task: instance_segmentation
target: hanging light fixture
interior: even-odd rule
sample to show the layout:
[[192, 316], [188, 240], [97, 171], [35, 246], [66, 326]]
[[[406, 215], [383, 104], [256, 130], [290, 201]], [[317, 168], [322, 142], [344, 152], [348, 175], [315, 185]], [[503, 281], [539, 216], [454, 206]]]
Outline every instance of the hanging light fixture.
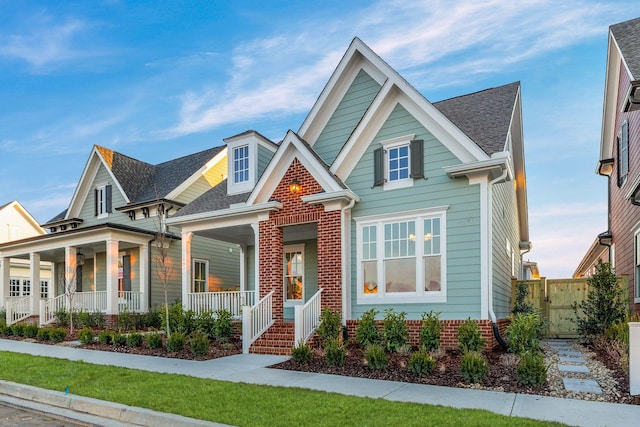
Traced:
[[85, 261], [85, 256], [83, 253], [79, 252], [76, 255], [76, 263], [79, 267], [80, 266], [84, 265]]
[[291, 194], [295, 194], [299, 193], [301, 189], [301, 186], [295, 177], [290, 183], [289, 186], [289, 190]]

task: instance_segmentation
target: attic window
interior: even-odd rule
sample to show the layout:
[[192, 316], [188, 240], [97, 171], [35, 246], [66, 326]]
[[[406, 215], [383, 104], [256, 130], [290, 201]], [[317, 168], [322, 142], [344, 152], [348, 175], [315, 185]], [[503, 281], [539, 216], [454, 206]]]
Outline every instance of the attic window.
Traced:
[[94, 190], [94, 199], [95, 215], [99, 218], [104, 218], [108, 216], [108, 214], [112, 212], [112, 186], [107, 184], [99, 186]]
[[234, 183], [241, 183], [249, 181], [249, 145], [244, 145], [233, 149], [233, 177]]
[[382, 146], [374, 151], [374, 186], [378, 186], [382, 185], [384, 190], [388, 190], [413, 186], [413, 179], [424, 178], [424, 157], [423, 140], [414, 140], [415, 134], [380, 142]]

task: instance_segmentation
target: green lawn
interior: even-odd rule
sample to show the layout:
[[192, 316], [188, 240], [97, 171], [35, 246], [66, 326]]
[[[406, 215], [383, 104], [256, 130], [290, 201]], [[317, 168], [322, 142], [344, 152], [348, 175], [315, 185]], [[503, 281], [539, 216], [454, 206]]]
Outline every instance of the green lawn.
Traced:
[[289, 426], [293, 425], [318, 426], [418, 426], [441, 425], [476, 426], [526, 426], [561, 425], [499, 415], [480, 410], [465, 410], [409, 403], [393, 402], [380, 399], [362, 398], [302, 389], [251, 385], [195, 378], [182, 375], [173, 375], [96, 365], [86, 363], [4, 352], [0, 352], [0, 379], [55, 390], [62, 391], [69, 385], [69, 393], [201, 419], [241, 426]]

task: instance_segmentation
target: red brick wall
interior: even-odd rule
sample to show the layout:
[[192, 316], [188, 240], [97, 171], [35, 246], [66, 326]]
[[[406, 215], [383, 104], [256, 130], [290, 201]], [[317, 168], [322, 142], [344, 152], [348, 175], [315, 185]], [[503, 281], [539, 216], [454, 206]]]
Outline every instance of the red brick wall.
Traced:
[[[323, 189], [320, 185], [298, 160], [294, 159], [270, 198], [283, 203], [282, 209], [271, 213], [268, 220], [259, 223], [259, 263], [260, 291], [261, 297], [274, 290], [274, 316], [280, 320], [283, 315], [283, 265], [282, 260], [283, 238], [282, 226], [314, 222], [317, 223], [318, 243], [318, 286], [323, 289], [322, 304], [341, 311], [341, 255], [340, 232], [340, 211], [325, 212], [323, 205], [309, 205], [301, 200], [302, 196], [320, 193]], [[294, 178], [299, 182], [301, 189], [298, 194], [289, 193], [289, 184]]]
[[[444, 326], [441, 336], [440, 346], [445, 350], [454, 350], [458, 349], [457, 333], [458, 327], [467, 320], [443, 320], [441, 322]], [[482, 336], [486, 343], [485, 350], [491, 350], [499, 345], [493, 333], [491, 320], [476, 320], [479, 326]], [[406, 320], [409, 330], [409, 345], [418, 347], [420, 343], [419, 335], [422, 325], [422, 320]], [[354, 338], [356, 329], [359, 322], [358, 320], [347, 320], [347, 328], [349, 338]], [[509, 322], [509, 319], [499, 319], [498, 324], [502, 338], [504, 338], [506, 328]], [[378, 330], [383, 331], [383, 322], [378, 320]]]

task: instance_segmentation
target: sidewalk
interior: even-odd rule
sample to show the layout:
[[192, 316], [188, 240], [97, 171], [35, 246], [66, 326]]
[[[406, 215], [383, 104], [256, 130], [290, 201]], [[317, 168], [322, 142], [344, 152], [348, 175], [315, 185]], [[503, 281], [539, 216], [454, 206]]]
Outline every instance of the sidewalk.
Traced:
[[[541, 396], [444, 387], [338, 376], [332, 375], [270, 369], [265, 367], [286, 360], [283, 356], [239, 355], [205, 361], [195, 361], [107, 352], [0, 339], [0, 350], [73, 360], [81, 360], [88, 363], [117, 366], [163, 373], [174, 373], [218, 380], [266, 385], [303, 388], [349, 395], [463, 408], [483, 409], [503, 415], [561, 422], [569, 425], [590, 426], [628, 426], [637, 425], [640, 415], [640, 406], [556, 398]], [[127, 412], [136, 409], [126, 406]], [[209, 423], [192, 425], [216, 425]], [[163, 425], [156, 421], [153, 425]]]

